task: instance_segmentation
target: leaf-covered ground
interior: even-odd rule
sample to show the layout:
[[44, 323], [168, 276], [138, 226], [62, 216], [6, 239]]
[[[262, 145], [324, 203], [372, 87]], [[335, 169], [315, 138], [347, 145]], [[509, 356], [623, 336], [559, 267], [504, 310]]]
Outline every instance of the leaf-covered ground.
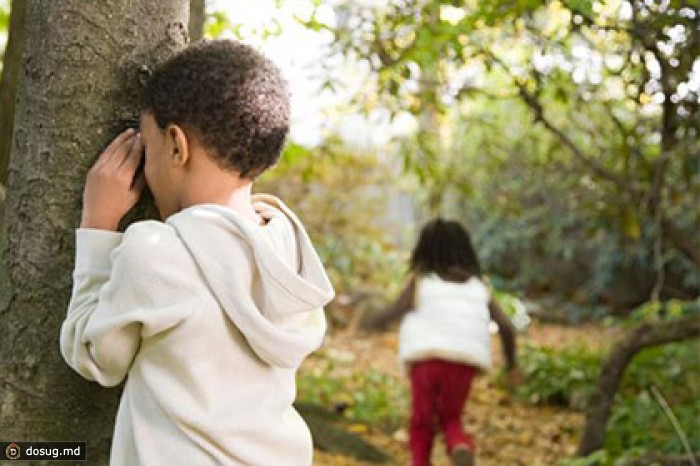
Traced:
[[[583, 413], [555, 407], [533, 406], [515, 399], [498, 385], [495, 373], [477, 378], [463, 416], [465, 428], [476, 438], [478, 445], [478, 466], [528, 465], [554, 465], [558, 459], [570, 456], [575, 450], [583, 422]], [[403, 376], [396, 357], [397, 349], [396, 332], [351, 334], [338, 331], [329, 335], [322, 349], [306, 361], [299, 375], [322, 372], [331, 377], [337, 376], [343, 379], [360, 378], [369, 373], [380, 373], [386, 375], [386, 384], [407, 389], [407, 381]], [[348, 423], [347, 428], [381, 450], [390, 458], [384, 465], [410, 465], [405, 424], [407, 412], [401, 412], [399, 421], [387, 422]], [[533, 323], [526, 333], [519, 337], [519, 346], [525, 343], [561, 348], [582, 340], [591, 347], [609, 344], [612, 336], [609, 331], [594, 326], [566, 327]], [[314, 465], [322, 466], [344, 465], [351, 466], [369, 464], [341, 455], [316, 450]], [[449, 465], [440, 438], [433, 451], [433, 465]], [[496, 365], [500, 367], [501, 355], [499, 341], [494, 337], [492, 343]], [[404, 399], [404, 409], [408, 404], [408, 399]], [[339, 393], [339, 402], [344, 401]]]

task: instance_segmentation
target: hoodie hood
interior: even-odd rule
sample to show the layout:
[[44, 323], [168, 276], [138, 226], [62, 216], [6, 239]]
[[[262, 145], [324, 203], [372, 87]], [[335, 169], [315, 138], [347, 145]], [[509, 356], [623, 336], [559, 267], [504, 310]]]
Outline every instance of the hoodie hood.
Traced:
[[266, 225], [258, 225], [230, 208], [214, 204], [200, 204], [185, 209], [166, 220], [176, 231], [197, 265], [207, 285], [225, 313], [244, 336], [256, 354], [268, 364], [288, 368], [296, 368], [309, 353], [318, 348], [322, 342], [327, 327], [322, 307], [333, 299], [334, 291], [321, 262], [301, 222], [279, 199], [269, 195], [259, 194], [252, 196], [253, 206], [266, 221]]

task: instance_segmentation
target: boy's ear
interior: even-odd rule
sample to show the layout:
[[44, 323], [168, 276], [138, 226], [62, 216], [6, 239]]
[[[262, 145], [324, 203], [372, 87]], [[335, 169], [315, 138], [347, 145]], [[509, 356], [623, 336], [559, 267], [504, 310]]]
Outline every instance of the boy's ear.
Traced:
[[188, 162], [190, 155], [190, 145], [186, 134], [181, 126], [174, 124], [170, 124], [166, 129], [166, 131], [169, 141], [170, 156], [173, 163], [180, 166], [184, 166]]

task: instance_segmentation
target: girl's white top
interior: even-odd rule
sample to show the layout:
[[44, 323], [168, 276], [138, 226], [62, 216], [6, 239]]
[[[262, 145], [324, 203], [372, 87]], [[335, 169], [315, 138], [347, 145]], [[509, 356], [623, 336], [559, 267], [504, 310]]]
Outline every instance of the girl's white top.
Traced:
[[68, 364], [85, 378], [113, 387], [127, 377], [116, 419], [110, 462], [111, 466], [311, 465], [313, 448], [309, 429], [292, 405], [295, 398], [295, 373], [302, 360], [321, 344], [327, 326], [322, 307], [333, 298], [333, 290], [322, 265], [299, 219], [273, 196], [259, 195], [254, 196], [254, 207], [268, 222], [260, 226], [227, 207], [209, 204], [191, 206], [161, 222], [145, 221], [131, 225], [124, 234], [88, 229], [78, 229], [73, 293], [60, 336], [61, 353]]
[[432, 358], [436, 358], [469, 364], [487, 370], [492, 368], [489, 325], [490, 325], [489, 294], [487, 287], [477, 278], [472, 278], [462, 284], [443, 280], [433, 273], [417, 279], [414, 309], [403, 317], [399, 333], [399, 357], [404, 362], [413, 362]]

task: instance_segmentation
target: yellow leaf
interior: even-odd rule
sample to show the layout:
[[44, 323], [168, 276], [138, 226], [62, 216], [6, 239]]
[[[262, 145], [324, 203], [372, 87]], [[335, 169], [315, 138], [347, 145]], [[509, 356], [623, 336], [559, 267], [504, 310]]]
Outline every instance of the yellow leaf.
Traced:
[[349, 431], [355, 433], [366, 433], [368, 430], [367, 426], [363, 424], [350, 424], [348, 428]]
[[641, 233], [641, 227], [638, 219], [631, 210], [626, 210], [624, 216], [624, 229], [626, 234], [631, 238], [636, 240], [640, 237]]

